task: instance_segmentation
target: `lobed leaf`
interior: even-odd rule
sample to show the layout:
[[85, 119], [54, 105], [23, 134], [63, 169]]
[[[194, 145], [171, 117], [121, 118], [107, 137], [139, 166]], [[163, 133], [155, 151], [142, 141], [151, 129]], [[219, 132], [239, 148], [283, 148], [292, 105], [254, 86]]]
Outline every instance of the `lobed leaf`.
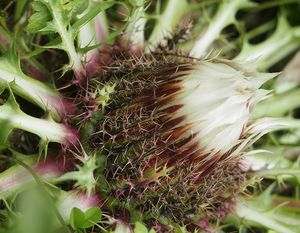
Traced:
[[83, 229], [88, 228], [93, 226], [98, 222], [100, 221], [102, 215], [102, 211], [98, 208], [97, 207], [93, 207], [89, 209], [85, 212], [75, 207], [74, 207], [71, 212], [70, 219], [70, 223], [74, 230], [75, 229]]
[[98, 14], [102, 11], [103, 11], [113, 6], [116, 2], [117, 1], [108, 1], [106, 2], [100, 3], [96, 5], [92, 8], [75, 22], [72, 26], [73, 30], [76, 31], [80, 29], [80, 27], [81, 27], [87, 23], [92, 19]]
[[[29, 19], [29, 20], [28, 24], [26, 28], [28, 31], [33, 33], [38, 32], [47, 27], [47, 25], [52, 19], [52, 17], [48, 9], [47, 5], [41, 2], [37, 2], [37, 1], [32, 3], [32, 7], [34, 11], [36, 11]], [[54, 30], [49, 30], [52, 31]]]

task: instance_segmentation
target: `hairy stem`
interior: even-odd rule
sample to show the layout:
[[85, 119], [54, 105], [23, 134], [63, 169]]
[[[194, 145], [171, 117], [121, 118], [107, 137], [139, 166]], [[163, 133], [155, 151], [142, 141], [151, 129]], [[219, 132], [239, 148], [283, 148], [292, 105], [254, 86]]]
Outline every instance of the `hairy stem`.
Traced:
[[144, 45], [144, 32], [146, 21], [146, 17], [145, 12], [144, 5], [143, 1], [139, 0], [135, 0], [136, 8], [133, 12], [132, 16], [130, 17], [128, 26], [127, 27], [125, 33], [125, 37], [126, 41], [127, 41], [134, 46], [142, 49]]
[[258, 59], [257, 65], [259, 69], [264, 70], [268, 69], [297, 48], [299, 45], [296, 39], [297, 39], [299, 32], [299, 28], [291, 28], [287, 21], [283, 16], [279, 20], [276, 31], [269, 38], [263, 42], [257, 45], [251, 45], [246, 39], [245, 41], [242, 50], [239, 55], [234, 60], [246, 60], [244, 59], [256, 60]]
[[70, 63], [70, 65], [74, 71], [76, 75], [85, 75], [84, 70], [84, 68], [81, 61], [81, 55], [77, 53], [76, 49], [75, 48], [74, 41], [72, 37], [72, 33], [67, 30], [66, 26], [62, 23], [63, 21], [61, 13], [57, 7], [53, 5], [53, 1], [49, 1], [49, 3], [52, 9], [53, 18], [56, 26], [57, 26], [57, 30], [62, 40], [64, 46], [68, 55]]
[[11, 128], [16, 128], [24, 130], [32, 133], [37, 135], [41, 138], [47, 141], [54, 142], [62, 143], [66, 143], [71, 140], [72, 142], [75, 135], [72, 131], [68, 129], [62, 124], [57, 123], [53, 121], [44, 119], [36, 118], [26, 114], [19, 109], [15, 108], [8, 104], [6, 104], [0, 107], [0, 121], [6, 124], [11, 126]]
[[171, 32], [172, 33], [176, 26], [178, 22], [187, 10], [188, 6], [186, 0], [169, 0], [165, 9], [162, 15], [159, 17], [154, 29], [148, 41], [148, 47], [147, 49], [148, 51], [154, 48], [166, 37], [170, 36]]
[[273, 218], [274, 216], [272, 210], [271, 212], [267, 211], [268, 212], [258, 211], [254, 208], [248, 203], [241, 201], [237, 201], [236, 208], [236, 214], [245, 221], [249, 223], [254, 223], [255, 225], [259, 225], [267, 227], [267, 228], [277, 232], [294, 233], [292, 232], [296, 232], [287, 225], [285, 225], [277, 221]]
[[32, 102], [42, 108], [43, 110], [48, 111], [57, 119], [65, 111], [63, 101], [59, 93], [49, 87], [43, 83], [39, 81], [33, 79], [23, 73], [6, 59], [1, 57], [0, 62], [0, 86], [5, 86], [9, 85], [14, 92], [27, 100]]
[[230, 1], [223, 1], [223, 2], [219, 7], [217, 12], [215, 16], [211, 21], [210, 25], [209, 25], [207, 30], [200, 37], [196, 42], [190, 52], [190, 56], [197, 58], [200, 58], [206, 55], [207, 52], [212, 43], [219, 37], [221, 32], [223, 28], [234, 22], [235, 22], [235, 15], [236, 13], [239, 9], [247, 4], [248, 0], [232, 0]]

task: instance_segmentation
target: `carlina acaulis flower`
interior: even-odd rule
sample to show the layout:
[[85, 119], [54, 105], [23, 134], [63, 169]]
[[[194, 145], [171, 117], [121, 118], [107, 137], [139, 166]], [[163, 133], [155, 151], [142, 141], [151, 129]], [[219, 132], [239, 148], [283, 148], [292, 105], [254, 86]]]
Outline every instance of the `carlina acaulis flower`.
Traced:
[[107, 155], [107, 165], [104, 172], [110, 186], [110, 192], [107, 198], [116, 197], [120, 202], [147, 214], [157, 220], [163, 216], [167, 216], [179, 223], [195, 222], [202, 218], [213, 216], [217, 218], [223, 217], [233, 208], [230, 204], [241, 190], [241, 185], [245, 180], [245, 173], [242, 168], [243, 152], [253, 141], [259, 133], [250, 136], [246, 128], [253, 123], [250, 119], [251, 112], [255, 104], [267, 96], [268, 91], [258, 88], [276, 74], [259, 73], [249, 65], [214, 58], [205, 60], [199, 60], [159, 55], [151, 55], [140, 58], [128, 59], [111, 68], [102, 79], [106, 81], [105, 85], [114, 85], [114, 90], [110, 95], [110, 102], [106, 105], [103, 119], [99, 122], [91, 141]]

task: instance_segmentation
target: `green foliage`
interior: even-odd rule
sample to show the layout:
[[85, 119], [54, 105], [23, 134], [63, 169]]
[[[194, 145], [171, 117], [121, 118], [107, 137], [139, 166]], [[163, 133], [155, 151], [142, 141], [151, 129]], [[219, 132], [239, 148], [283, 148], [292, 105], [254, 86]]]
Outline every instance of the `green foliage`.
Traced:
[[47, 7], [44, 3], [40, 2], [33, 2], [32, 5], [32, 7], [35, 12], [29, 19], [28, 25], [27, 26], [27, 30], [30, 32], [35, 33], [46, 27], [48, 22], [52, 19], [52, 17]]
[[32, 78], [24, 74], [20, 66], [20, 60], [15, 51], [14, 44], [11, 44], [10, 47], [3, 56], [0, 57], [0, 85], [1, 89], [10, 87], [13, 93], [18, 95], [35, 104], [42, 108], [44, 110], [49, 111], [51, 116], [57, 119], [58, 117], [57, 103], [61, 101], [60, 96], [56, 90], [51, 88], [46, 84]]
[[285, 207], [285, 205], [288, 205], [288, 199], [287, 202], [282, 201], [281, 205], [274, 205], [274, 203], [279, 202], [275, 200], [279, 198], [275, 195], [272, 195], [272, 190], [273, 192], [275, 186], [271, 185], [263, 192], [259, 195], [254, 196], [246, 198], [247, 197], [242, 197], [237, 201], [236, 212], [228, 217], [227, 221], [233, 223], [234, 226], [239, 227], [259, 226], [275, 232], [294, 233], [299, 232], [300, 223], [299, 218], [299, 211], [296, 206], [295, 208]]
[[134, 229], [134, 233], [155, 233], [155, 232], [152, 228], [149, 232], [146, 226], [142, 223], [140, 222], [136, 222], [135, 225]]
[[[85, 73], [81, 59], [81, 55], [77, 50], [75, 44], [79, 29], [102, 11], [111, 7], [116, 2], [112, 1], [109, 1], [97, 4], [94, 8], [88, 8], [89, 1], [73, 0], [37, 0], [31, 5], [36, 12], [29, 18], [29, 22], [26, 29], [30, 32], [34, 32], [58, 34], [60, 39], [56, 37], [47, 44], [45, 48], [53, 48], [63, 50], [68, 54], [69, 60], [69, 65], [66, 69], [72, 68], [77, 76], [85, 75]], [[76, 17], [80, 14], [84, 14], [80, 18], [76, 20]], [[40, 47], [37, 52], [32, 53], [36, 54], [42, 51]], [[73, 19], [76, 21], [72, 24]]]
[[74, 230], [79, 229], [84, 229], [92, 227], [100, 221], [102, 216], [102, 211], [98, 208], [95, 207], [91, 208], [84, 212], [76, 207], [72, 209], [70, 219], [70, 223], [72, 227]]
[[72, 26], [73, 30], [76, 31], [77, 31], [83, 26], [91, 20], [98, 14], [103, 11], [113, 6], [116, 2], [117, 1], [106, 1], [101, 3], [100, 3], [94, 6], [88, 11], [84, 13], [84, 15], [77, 20], [76, 21]]
[[82, 166], [76, 165], [76, 166], [78, 170], [76, 171], [68, 172], [66, 173], [62, 176], [57, 179], [59, 181], [70, 180], [74, 180], [76, 181], [75, 186], [87, 191], [88, 194], [90, 195], [95, 186], [96, 182], [96, 181], [94, 177], [94, 172], [97, 168], [98, 167], [96, 163], [96, 156], [90, 156], [90, 157], [84, 160], [83, 159], [83, 164]]
[[[67, 32], [71, 34], [73, 39], [77, 36], [76, 32], [84, 25], [92, 19], [98, 14], [102, 11], [108, 9], [116, 3], [115, 1], [106, 1], [102, 3], [97, 4], [87, 12], [84, 11], [88, 8], [89, 1], [73, 0], [74, 1], [66, 0], [52, 0], [48, 1], [42, 0], [37, 0], [32, 3], [32, 7], [35, 12], [30, 18], [27, 26], [27, 30], [31, 32], [43, 32], [62, 33], [62, 30], [66, 30]], [[84, 14], [71, 25], [71, 19], [78, 15], [84, 12]], [[61, 35], [62, 38], [65, 35]]]
[[42, 0], [37, 0], [32, 3], [32, 8], [35, 12], [30, 18], [27, 26], [27, 30], [34, 33], [39, 32], [50, 32], [55, 33], [62, 29], [55, 27], [59, 25], [65, 26], [70, 24], [70, 19], [75, 16], [82, 13], [86, 9], [88, 5], [89, 1], [71, 0], [72, 1], [66, 0], [52, 0], [48, 1]]
[[59, 0], [61, 1], [56, 1], [61, 10], [62, 10], [63, 14], [67, 14], [68, 17], [72, 17], [82, 13], [86, 10], [87, 6], [88, 8], [89, 1], [73, 0]]
[[[138, 27], [139, 36], [147, 35], [146, 47], [162, 46], [166, 37], [172, 37], [171, 33], [181, 24], [182, 16], [188, 13], [195, 24], [191, 38], [182, 48], [187, 55], [195, 43], [195, 38], [199, 38], [199, 47], [206, 56], [211, 50], [218, 50], [223, 57], [243, 60], [255, 55], [264, 56], [257, 66], [262, 69], [267, 69], [280, 62], [282, 67], [285, 63], [282, 58], [299, 48], [299, 14], [300, 5], [298, 0], [281, 0], [257, 1], [250, 0], [202, 1], [171, 0], [165, 1], [130, 0], [125, 1], [87, 0], [4, 0], [0, 5], [0, 49], [4, 56], [0, 58], [0, 92], [4, 97], [0, 99], [0, 144], [1, 152], [17, 157], [10, 147], [8, 138], [16, 127], [40, 136], [40, 153], [43, 149], [48, 158], [52, 158], [47, 148], [49, 141], [57, 142], [63, 145], [64, 137], [59, 137], [66, 130], [52, 120], [46, 120], [48, 113], [57, 121], [61, 121], [56, 110], [57, 106], [51, 102], [54, 98], [56, 104], [62, 100], [54, 86], [49, 87], [45, 84], [32, 79], [22, 71], [19, 62], [32, 64], [34, 58], [49, 69], [48, 73], [53, 72], [51, 79], [58, 74], [52, 70], [66, 70], [72, 68], [76, 73], [85, 72], [85, 53], [111, 43], [126, 27], [130, 32], [130, 18], [133, 26], [140, 19], [144, 27]], [[233, 214], [226, 222], [242, 232], [248, 232], [249, 228], [255, 227], [262, 231], [292, 233], [300, 232], [299, 188], [300, 178], [300, 164], [294, 153], [278, 150], [280, 146], [285, 147], [287, 140], [277, 140], [271, 143], [267, 140], [263, 140], [253, 148], [272, 150], [274, 154], [257, 154], [251, 157], [263, 164], [251, 183], [263, 180], [262, 186], [269, 186], [264, 192], [256, 189], [251, 197], [240, 196]], [[62, 191], [65, 187], [69, 188], [73, 185], [88, 194], [82, 203], [75, 191], [60, 210], [64, 213], [62, 223], [69, 223], [73, 230], [59, 230], [61, 232], [74, 232], [79, 233], [92, 232], [94, 227], [102, 227], [97, 225], [105, 217], [99, 208], [75, 207], [84, 203], [99, 186], [103, 196], [108, 195], [116, 180], [107, 179], [104, 175], [107, 171], [106, 156], [100, 152], [90, 148], [90, 135], [95, 133], [97, 124], [105, 115], [105, 111], [96, 111], [90, 120], [79, 126], [70, 119], [64, 119], [70, 126], [81, 130], [80, 143], [87, 153], [75, 149], [76, 157], [81, 161], [74, 165], [75, 169], [57, 178], [48, 174], [44, 180], [54, 189]], [[23, 195], [19, 190], [24, 186], [31, 187], [33, 179], [28, 182], [24, 180], [30, 173], [19, 172], [19, 167], [9, 166], [5, 160], [0, 164], [5, 171], [0, 174], [0, 179], [5, 185], [19, 183], [11, 189], [0, 190], [1, 198], [9, 199], [13, 204], [1, 203], [0, 214], [0, 232], [21, 233], [47, 233], [52, 231], [56, 233], [63, 224], [53, 227], [58, 221], [53, 213], [49, 214], [51, 203], [32, 192]], [[258, 116], [285, 116], [291, 113], [290, 117], [299, 118], [299, 83], [296, 83], [292, 92], [276, 96], [261, 106]], [[81, 49], [76, 46], [81, 43], [78, 35], [85, 25], [96, 22], [95, 17], [107, 10], [109, 32], [106, 38], [93, 44], [86, 43]], [[135, 203], [126, 202], [126, 192], [121, 204], [112, 197], [107, 198], [107, 202], [113, 206], [112, 212], [120, 206], [130, 211], [130, 226], [134, 233], [155, 233], [154, 229], [147, 229], [146, 224], [135, 220], [148, 219], [148, 213], [134, 212]], [[99, 89], [95, 88], [95, 105], [104, 107], [110, 103], [110, 94], [115, 92], [113, 85]], [[175, 224], [169, 224], [168, 216], [156, 220], [178, 233], [188, 233], [185, 227], [179, 227]], [[49, 54], [49, 49], [58, 49], [66, 52], [69, 58], [69, 65], [62, 68], [61, 61], [65, 63], [65, 56], [58, 51]], [[300, 134], [292, 132], [295, 140], [289, 140], [297, 151], [298, 156]], [[122, 221], [119, 233], [130, 232], [129, 224]], [[40, 116], [26, 100], [44, 109]], [[130, 17], [131, 7], [133, 12], [141, 8], [140, 17]], [[50, 199], [66, 201], [65, 196], [58, 198], [53, 190]], [[109, 224], [119, 224], [120, 220], [109, 217]], [[26, 161], [36, 157], [23, 155], [19, 160]], [[276, 13], [266, 25], [263, 21], [275, 12]], [[280, 132], [280, 136], [273, 134], [278, 138], [285, 138], [287, 132]], [[58, 151], [57, 147], [50, 144], [49, 151]], [[269, 184], [270, 180], [280, 185], [281, 189]], [[11, 197], [20, 195], [16, 205]], [[239, 34], [234, 40], [229, 39], [231, 34]], [[6, 98], [4, 90], [9, 90], [9, 99]], [[155, 193], [144, 198], [155, 199]], [[3, 40], [12, 46], [8, 50]], [[59, 155], [65, 155], [65, 150], [59, 150]], [[138, 33], [133, 33], [133, 39], [137, 39]], [[34, 167], [33, 163], [27, 162], [28, 167]], [[18, 104], [14, 95], [21, 96], [21, 102], [17, 96]], [[197, 36], [197, 26], [202, 32]], [[70, 76], [66, 75], [62, 78], [63, 82]], [[270, 83], [268, 87], [274, 89], [274, 84]], [[29, 122], [26, 128], [22, 128], [25, 122]], [[89, 38], [96, 37], [92, 31]], [[122, 170], [119, 179], [123, 181]], [[73, 93], [65, 93], [73, 98]], [[56, 187], [57, 182], [64, 184]], [[16, 179], [8, 180], [8, 176]], [[253, 43], [253, 38], [259, 40]], [[122, 5], [121, 9], [115, 5]], [[26, 24], [26, 31], [22, 30]], [[15, 54], [17, 50], [20, 58]]]

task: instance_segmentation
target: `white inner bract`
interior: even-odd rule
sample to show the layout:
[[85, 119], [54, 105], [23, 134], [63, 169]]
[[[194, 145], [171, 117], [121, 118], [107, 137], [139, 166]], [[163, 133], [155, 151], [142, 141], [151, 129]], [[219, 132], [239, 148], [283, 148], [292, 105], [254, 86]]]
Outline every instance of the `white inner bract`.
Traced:
[[193, 71], [184, 71], [182, 75], [176, 79], [183, 81], [183, 89], [177, 94], [177, 98], [170, 105], [183, 104], [183, 107], [171, 118], [174, 119], [183, 115], [187, 117], [179, 126], [193, 123], [193, 128], [188, 132], [181, 136], [184, 137], [192, 134], [196, 134], [191, 144], [199, 140], [199, 145], [205, 154], [210, 154], [206, 158], [208, 159], [217, 153], [225, 153], [241, 142], [241, 136], [249, 121], [251, 111], [256, 103], [265, 98], [269, 91], [259, 89], [263, 83], [277, 75], [271, 74], [259, 73], [245, 68], [241, 69], [239, 64], [235, 63], [231, 63], [227, 61], [223, 63], [214, 63], [203, 61], [198, 63]]

